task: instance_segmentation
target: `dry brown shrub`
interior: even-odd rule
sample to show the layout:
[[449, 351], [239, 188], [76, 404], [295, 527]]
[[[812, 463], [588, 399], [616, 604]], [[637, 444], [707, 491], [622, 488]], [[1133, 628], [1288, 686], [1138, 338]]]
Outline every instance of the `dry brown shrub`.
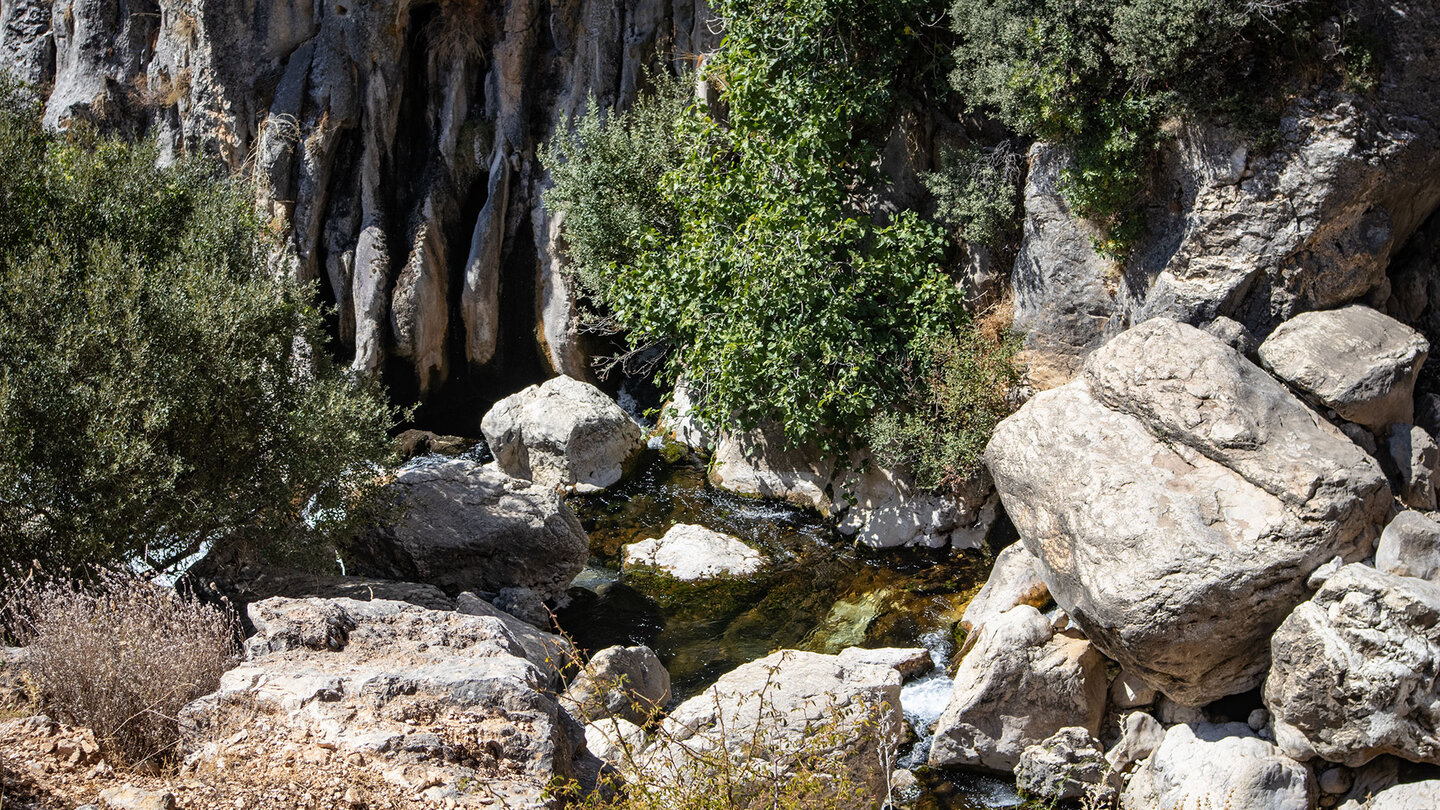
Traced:
[[91, 728], [108, 756], [132, 765], [168, 763], [173, 757], [178, 738], [177, 713], [189, 701], [216, 690], [221, 675], [238, 660], [235, 612], [206, 605], [131, 575], [105, 572], [83, 578], [28, 576], [7, 588], [1, 601], [9, 635], [27, 647], [26, 667], [34, 692], [46, 710], [65, 723]]

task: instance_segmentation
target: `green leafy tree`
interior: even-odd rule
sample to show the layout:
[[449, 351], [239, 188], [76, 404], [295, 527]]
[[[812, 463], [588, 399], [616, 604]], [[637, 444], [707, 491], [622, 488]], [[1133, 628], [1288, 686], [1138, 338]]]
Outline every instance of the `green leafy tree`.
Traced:
[[[703, 78], [721, 90], [714, 113], [704, 104], [675, 103], [685, 92], [662, 92], [605, 121], [593, 106], [568, 138], [561, 138], [543, 157], [556, 182], [545, 202], [566, 214], [564, 234], [584, 287], [638, 348], [667, 347], [666, 374], [672, 381], [683, 373], [703, 419], [745, 427], [774, 422], [794, 444], [809, 443], [838, 454], [853, 448], [877, 413], [908, 409], [929, 413], [928, 392], [911, 390], [905, 371], [926, 345], [970, 329], [957, 289], [944, 270], [948, 246], [944, 229], [908, 210], [884, 215], [869, 208], [869, 192], [886, 182], [875, 165], [897, 114], [932, 76], [933, 44], [921, 34], [934, 9], [921, 0], [723, 0], [714, 6], [727, 26], [724, 43], [703, 69]], [[934, 435], [951, 428], [932, 424]]]
[[267, 270], [268, 240], [244, 186], [189, 160], [157, 169], [157, 148], [78, 134], [55, 138], [40, 130], [37, 106], [16, 86], [0, 89], [0, 338], [0, 538], [0, 560], [69, 565], [135, 560], [163, 569], [212, 541], [230, 537], [281, 550], [302, 550], [341, 536], [364, 515], [378, 477], [374, 465], [388, 456], [387, 430], [395, 416], [379, 391], [353, 382], [321, 352], [322, 322], [311, 291]]

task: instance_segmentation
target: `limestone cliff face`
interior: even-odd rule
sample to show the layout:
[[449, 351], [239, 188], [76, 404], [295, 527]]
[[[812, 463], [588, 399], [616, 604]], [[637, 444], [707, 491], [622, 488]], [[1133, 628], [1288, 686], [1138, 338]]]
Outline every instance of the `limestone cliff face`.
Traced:
[[45, 117], [52, 127], [83, 118], [132, 133], [153, 132], [169, 154], [206, 152], [232, 169], [251, 168], [260, 180], [261, 203], [285, 241], [282, 259], [300, 279], [316, 281], [339, 312], [339, 335], [360, 371], [407, 369], [421, 395], [434, 391], [463, 366], [502, 375], [522, 355], [537, 355], [543, 372], [587, 375], [568, 291], [555, 263], [556, 224], [538, 203], [545, 179], [535, 149], [594, 95], [602, 105], [628, 104], [655, 60], [703, 53], [718, 41], [703, 0], [0, 0], [0, 59], [25, 79], [50, 89]]

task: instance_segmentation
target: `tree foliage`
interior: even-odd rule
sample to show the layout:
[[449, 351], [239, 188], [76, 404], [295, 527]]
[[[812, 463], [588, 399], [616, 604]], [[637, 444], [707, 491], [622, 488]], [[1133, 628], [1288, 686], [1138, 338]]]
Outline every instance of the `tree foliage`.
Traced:
[[[723, 45], [704, 67], [702, 78], [721, 89], [714, 112], [704, 104], [675, 104], [676, 93], [653, 96], [603, 122], [594, 108], [544, 156], [556, 182], [546, 203], [566, 213], [565, 236], [586, 288], [638, 347], [667, 346], [667, 377], [684, 375], [704, 420], [748, 427], [773, 420], [793, 443], [811, 443], [832, 451], [847, 450], [877, 412], [909, 408], [904, 370], [923, 343], [969, 328], [956, 287], [943, 271], [947, 247], [944, 229], [908, 210], [883, 216], [868, 207], [867, 192], [886, 182], [876, 167], [880, 148], [913, 84], [934, 61], [921, 35], [930, 5], [922, 0], [724, 0], [714, 6], [727, 26]], [[622, 201], [608, 210], [587, 210], [609, 200]], [[654, 171], [654, 156], [664, 155], [665, 172]], [[621, 227], [591, 227], [602, 218]], [[608, 177], [623, 181], [600, 187]]]
[[950, 13], [958, 38], [952, 84], [970, 106], [991, 112], [1015, 131], [1073, 147], [1074, 161], [1064, 180], [1063, 193], [1078, 213], [1110, 224], [1113, 250], [1121, 250], [1139, 235], [1135, 201], [1145, 185], [1164, 119], [1187, 108], [1203, 107], [1224, 95], [1224, 87], [1241, 79], [1256, 46], [1279, 32], [1276, 21], [1308, 0], [1102, 0], [1096, 3], [1067, 0], [955, 0]]
[[129, 559], [140, 553], [157, 568], [218, 538], [242, 536], [257, 544], [295, 548], [342, 531], [363, 512], [394, 415], [379, 391], [358, 386], [311, 347], [322, 344], [322, 324], [310, 291], [266, 270], [268, 242], [242, 184], [217, 178], [200, 163], [186, 161], [157, 169], [157, 148], [78, 134], [53, 138], [39, 128], [37, 110], [20, 89], [7, 85], [0, 94], [0, 301], [0, 507], [0, 558], [61, 565]]

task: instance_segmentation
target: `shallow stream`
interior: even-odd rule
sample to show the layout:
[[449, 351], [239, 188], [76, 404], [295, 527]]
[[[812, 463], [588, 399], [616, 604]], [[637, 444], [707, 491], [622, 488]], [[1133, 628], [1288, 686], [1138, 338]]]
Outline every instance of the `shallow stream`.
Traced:
[[[708, 486], [703, 463], [690, 458], [671, 464], [656, 457], [624, 484], [601, 494], [569, 500], [591, 537], [591, 561], [571, 590], [571, 604], [558, 614], [560, 624], [583, 648], [594, 650], [615, 644], [647, 644], [669, 668], [676, 701], [696, 694], [726, 672], [784, 647], [832, 653], [849, 646], [927, 647], [938, 665], [933, 673], [906, 684], [902, 691], [902, 707], [920, 737], [901, 764], [919, 766], [928, 748], [927, 729], [944, 708], [952, 685], [945, 671], [955, 646], [954, 630], [969, 599], [983, 583], [992, 562], [987, 552], [856, 549], [815, 513], [772, 502], [745, 499]], [[620, 575], [622, 546], [661, 535], [678, 522], [696, 524], [737, 537], [771, 558], [766, 571], [753, 582], [696, 589], [671, 589], [656, 580]], [[970, 775], [957, 780], [929, 779], [917, 808], [924, 810], [970, 810], [1019, 804], [1012, 785], [1002, 780]]]

